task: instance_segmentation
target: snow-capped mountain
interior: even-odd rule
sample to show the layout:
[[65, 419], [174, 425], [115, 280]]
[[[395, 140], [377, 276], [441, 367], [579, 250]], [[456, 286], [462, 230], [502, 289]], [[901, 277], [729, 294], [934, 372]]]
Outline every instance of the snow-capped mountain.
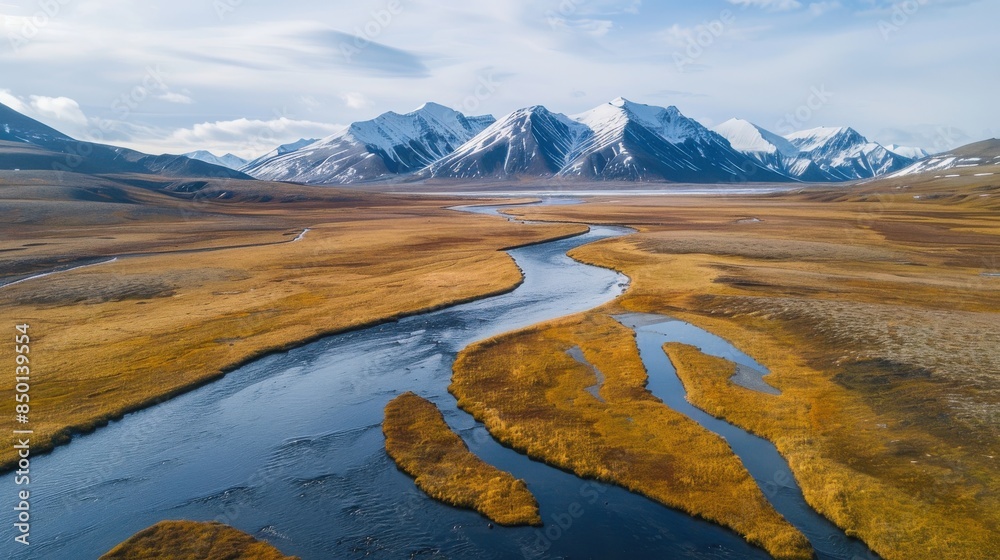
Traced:
[[591, 131], [578, 148], [576, 157], [559, 172], [563, 176], [575, 176], [600, 180], [706, 182], [786, 181], [790, 178], [762, 166], [755, 160], [735, 150], [726, 139], [685, 116], [674, 106], [665, 108], [634, 103], [622, 97], [572, 118], [588, 127]]
[[327, 184], [362, 182], [411, 173], [426, 167], [450, 153], [491, 124], [494, 120], [491, 116], [469, 117], [439, 104], [427, 103], [411, 113], [403, 114], [388, 112], [372, 120], [352, 124], [344, 131], [286, 153], [247, 165], [243, 170], [256, 178], [262, 179]]
[[943, 177], [955, 177], [968, 174], [983, 176], [989, 176], [1000, 172], [997, 168], [1000, 164], [1000, 139], [991, 139], [960, 147], [949, 151], [924, 158], [901, 170], [891, 174], [889, 178], [932, 172], [941, 173]]
[[898, 155], [908, 158], [916, 160], [925, 158], [931, 155], [931, 153], [923, 148], [902, 146], [894, 144], [890, 144], [885, 146], [886, 149]]
[[436, 177], [469, 178], [525, 176], [552, 176], [565, 167], [582, 141], [590, 135], [591, 131], [588, 127], [561, 114], [553, 113], [541, 106], [533, 106], [515, 111], [491, 125], [450, 154], [428, 167], [427, 174]]
[[788, 140], [776, 134], [745, 120], [733, 118], [711, 129], [727, 139], [734, 149], [754, 158], [763, 165], [768, 168], [805, 182], [818, 182], [832, 180], [830, 174], [826, 173], [813, 161], [801, 153], [799, 149]]
[[0, 169], [43, 170], [55, 170], [82, 173], [114, 174], [119, 173], [160, 174], [182, 177], [201, 176], [247, 179], [251, 177], [231, 169], [177, 155], [150, 155], [124, 148], [75, 139], [0, 103]]
[[218, 156], [206, 150], [199, 150], [183, 154], [185, 157], [236, 170], [238, 170], [247, 164], [247, 160], [230, 153], [228, 153], [222, 156]]
[[451, 154], [428, 168], [426, 174], [434, 177], [467, 178], [526, 176], [558, 176], [603, 180], [644, 181], [658, 180], [703, 182], [762, 181], [788, 181], [788, 178], [763, 167], [754, 160], [734, 150], [725, 139], [696, 122], [683, 116], [675, 107], [663, 108], [639, 104], [620, 98], [585, 113], [570, 118], [537, 105], [515, 111], [498, 121]]
[[290, 143], [280, 145], [274, 149], [244, 164], [239, 170], [245, 172], [251, 169], [257, 168], [265, 162], [278, 156], [284, 155], [304, 147], [318, 141], [318, 139], [303, 139], [305, 138]]
[[846, 127], [820, 127], [788, 134], [785, 138], [835, 180], [846, 181], [864, 179], [887, 174], [901, 169], [913, 163], [911, 158], [904, 157], [890, 151], [876, 142], [871, 142], [852, 128]]

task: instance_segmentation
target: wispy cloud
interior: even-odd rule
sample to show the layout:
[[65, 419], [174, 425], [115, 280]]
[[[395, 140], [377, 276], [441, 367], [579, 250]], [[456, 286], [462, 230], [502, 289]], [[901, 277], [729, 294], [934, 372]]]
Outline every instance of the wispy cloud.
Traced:
[[[356, 3], [303, 0], [291, 3], [227, 2], [234, 9], [219, 19], [210, 0], [176, 0], [168, 6], [124, 0], [70, 3], [27, 45], [15, 52], [2, 37], [38, 9], [31, 1], [0, 10], [14, 17], [0, 22], [3, 101], [69, 134], [84, 135], [98, 122], [118, 120], [103, 138], [148, 151], [188, 151], [196, 146], [253, 156], [241, 134], [257, 139], [262, 152], [272, 148], [263, 138], [277, 143], [329, 134], [340, 123], [371, 118], [387, 110], [406, 112], [429, 100], [456, 107], [473, 98], [476, 113], [503, 114], [527, 104], [543, 104], [567, 114], [583, 111], [618, 96], [656, 103], [676, 103], [685, 113], [708, 122], [739, 116], [767, 125], [802, 104], [809, 87], [825, 84], [838, 92], [836, 100], [822, 111], [822, 124], [852, 125], [860, 130], [906, 131], [917, 113], [925, 122], [981, 132], [984, 122], [1000, 122], [1000, 107], [991, 96], [998, 86], [996, 73], [984, 71], [983, 53], [1000, 49], [994, 23], [1000, 16], [1000, 3], [983, 0], [929, 0], [885, 41], [878, 21], [894, 23], [892, 9], [904, 0], [729, 0], [722, 2], [607, 0], [496, 0], [488, 3], [403, 1], [389, 18], [385, 0]], [[712, 24], [728, 12], [736, 17], [720, 34]], [[162, 69], [162, 81], [146, 88], [149, 67]], [[674, 54], [693, 60], [679, 71]], [[945, 76], [962, 76], [959, 88]], [[476, 94], [486, 82], [490, 95]]]
[[340, 96], [346, 106], [351, 109], [362, 109], [370, 107], [375, 103], [364, 94], [359, 92], [349, 92], [342, 94]]
[[842, 4], [838, 1], [823, 1], [819, 2], [813, 2], [809, 4], [808, 9], [810, 14], [817, 17], [827, 13], [841, 8]]
[[256, 157], [278, 145], [304, 138], [318, 138], [341, 132], [347, 127], [340, 125], [281, 117], [267, 120], [243, 118], [225, 121], [204, 122], [171, 131], [152, 129], [134, 132], [133, 142], [154, 153], [163, 151], [186, 152], [202, 149], [207, 149], [216, 153], [231, 153], [248, 159]]
[[729, 3], [745, 7], [755, 7], [773, 11], [786, 11], [800, 8], [802, 5], [798, 0], [727, 0]]
[[415, 53], [383, 44], [361, 34], [351, 34], [335, 30], [319, 30], [301, 37], [305, 42], [304, 48], [297, 53], [297, 62], [311, 61], [323, 67], [328, 67], [332, 64], [340, 66], [348, 66], [362, 72], [370, 72], [398, 77], [424, 77], [428, 75], [428, 69], [421, 57]]
[[157, 96], [158, 99], [171, 103], [180, 104], [193, 104], [194, 100], [190, 96], [180, 93], [168, 91]]

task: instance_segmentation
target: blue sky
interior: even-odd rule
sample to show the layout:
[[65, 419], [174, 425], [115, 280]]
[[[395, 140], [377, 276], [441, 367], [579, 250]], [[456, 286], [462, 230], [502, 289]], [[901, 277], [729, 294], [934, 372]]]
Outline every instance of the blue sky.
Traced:
[[201, 148], [253, 157], [283, 142], [331, 134], [352, 121], [367, 119], [385, 111], [409, 112], [425, 101], [435, 101], [470, 114], [504, 114], [522, 106], [538, 104], [571, 115], [621, 96], [643, 103], [674, 106], [709, 127], [736, 115], [779, 133], [822, 125], [850, 125], [875, 141], [942, 149], [1000, 134], [1000, 105], [997, 101], [1000, 3], [993, 0], [709, 0], [699, 2], [619, 0], [493, 0], [488, 2], [402, 0], [265, 2], [258, 0], [182, 0], [138, 2], [122, 0], [0, 0], [0, 101], [75, 136], [125, 145], [151, 152], [181, 152]]

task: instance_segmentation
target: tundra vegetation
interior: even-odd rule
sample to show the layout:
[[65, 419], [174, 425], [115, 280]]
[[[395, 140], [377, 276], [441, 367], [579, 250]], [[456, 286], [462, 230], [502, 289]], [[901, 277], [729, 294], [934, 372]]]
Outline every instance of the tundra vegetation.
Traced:
[[[553, 464], [570, 466], [585, 476], [608, 476], [589, 463], [617, 446], [620, 429], [602, 432], [581, 422], [582, 411], [598, 406], [583, 389], [585, 370], [566, 361], [566, 346], [591, 339], [588, 357], [610, 379], [636, 367], [632, 347], [602, 315], [629, 311], [671, 315], [723, 336], [773, 372], [765, 379], [783, 394], [768, 396], [731, 384], [732, 366], [687, 347], [672, 345], [666, 348], [695, 406], [772, 441], [788, 461], [810, 505], [886, 559], [990, 559], [1000, 554], [1000, 470], [997, 466], [1000, 353], [1000, 189], [993, 178], [968, 175], [959, 177], [907, 177], [841, 189], [807, 190], [795, 194], [726, 198], [682, 197], [597, 199], [581, 205], [515, 208], [509, 212], [536, 220], [632, 224], [639, 233], [578, 248], [570, 254], [581, 261], [622, 270], [634, 283], [620, 300], [569, 324], [562, 320], [470, 347], [458, 360], [454, 388], [464, 407], [486, 423], [499, 439]], [[650, 440], [672, 441], [673, 430], [666, 424], [651, 428]], [[552, 433], [571, 434], [563, 445], [542, 446]], [[704, 457], [692, 446], [684, 452], [704, 466]], [[718, 479], [712, 483], [724, 493], [735, 483]], [[649, 494], [654, 485], [650, 482], [634, 489]], [[614, 360], [602, 359], [601, 353], [625, 354]], [[639, 419], [628, 414], [630, 431]]]
[[386, 451], [403, 471], [415, 478], [416, 485], [433, 498], [457, 507], [473, 509], [502, 526], [542, 525], [537, 501], [523, 481], [482, 461], [471, 452], [459, 436], [450, 429], [437, 407], [429, 401], [409, 392], [396, 398], [386, 406], [383, 427]]
[[298, 558], [283, 555], [271, 545], [225, 525], [215, 522], [163, 521], [137, 533], [102, 556], [100, 560], [274, 560], [298, 560]]

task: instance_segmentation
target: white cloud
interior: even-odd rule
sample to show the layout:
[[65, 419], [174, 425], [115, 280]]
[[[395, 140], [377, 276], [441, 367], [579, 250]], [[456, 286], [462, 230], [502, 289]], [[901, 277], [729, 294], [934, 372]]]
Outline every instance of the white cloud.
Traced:
[[146, 138], [133, 137], [130, 143], [139, 149], [151, 153], [182, 153], [203, 149], [218, 153], [231, 153], [246, 158], [254, 158], [272, 149], [278, 145], [295, 141], [301, 138], [318, 138], [341, 132], [346, 128], [342, 125], [291, 119], [283, 116], [269, 120], [248, 119], [244, 118], [225, 121], [205, 122], [167, 132], [147, 131]]
[[31, 95], [26, 98], [15, 95], [9, 90], [0, 90], [0, 102], [17, 111], [27, 116], [43, 122], [52, 127], [71, 135], [85, 129], [88, 123], [88, 119], [76, 101], [67, 97], [53, 97], [37, 95]]
[[680, 25], [675, 23], [664, 31], [662, 36], [667, 43], [678, 48], [684, 47], [688, 45], [689, 40], [693, 40], [694, 34], [695, 32], [693, 28], [683, 27]]
[[52, 97], [33, 95], [30, 98], [30, 104], [37, 114], [45, 118], [78, 126], [86, 126], [87, 122], [87, 118], [76, 101], [67, 97]]
[[564, 14], [572, 12], [580, 14], [595, 15], [638, 14], [642, 3], [641, 0], [558, 0], [556, 11], [563, 12]]
[[342, 94], [340, 96], [344, 103], [348, 108], [357, 110], [372, 107], [374, 104], [367, 96], [359, 92], [349, 92]]
[[808, 9], [813, 16], [820, 16], [828, 12], [838, 9], [843, 5], [838, 1], [823, 1], [819, 2], [814, 2], [809, 4]]
[[550, 19], [551, 25], [555, 28], [564, 30], [577, 31], [596, 37], [602, 37], [608, 34], [614, 25], [613, 21], [601, 19], [570, 19], [554, 17]]
[[6, 89], [0, 89], [0, 103], [9, 107], [14, 110], [23, 114], [27, 114], [30, 110], [30, 107], [19, 98]]
[[[484, 82], [496, 84], [469, 112], [500, 115], [535, 102], [565, 113], [580, 112], [620, 95], [654, 104], [661, 89], [704, 93], [707, 97], [685, 97], [680, 108], [690, 116], [720, 121], [735, 115], [768, 125], [800, 105], [812, 85], [827, 84], [838, 91], [838, 99], [821, 113], [825, 124], [848, 124], [862, 130], [910, 127], [916, 113], [928, 121], [979, 131], [983, 122], [1000, 122], [1000, 107], [989, 96], [998, 89], [996, 73], [982, 72], [982, 45], [993, 45], [1000, 1], [935, 0], [922, 6], [887, 43], [877, 27], [881, 13], [853, 14], [860, 6], [889, 8], [900, 0], [730, 0], [726, 2], [638, 2], [634, 0], [505, 0], [493, 3], [404, 1], [405, 11], [380, 30], [375, 41], [345, 62], [338, 47], [372, 22], [372, 10], [386, 3], [296, 2], [283, 4], [244, 2], [221, 23], [205, 0], [180, 0], [167, 9], [125, 0], [74, 3], [18, 53], [7, 47], [0, 21], [0, 65], [3, 69], [2, 85], [22, 95], [13, 103], [9, 92], [0, 99], [36, 117], [28, 92], [75, 99], [94, 125], [95, 119], [122, 119], [112, 103], [144, 86], [148, 66], [162, 69], [163, 83], [130, 111], [126, 122], [104, 138], [150, 152], [179, 151], [203, 140], [212, 151], [230, 151], [247, 143], [228, 131], [237, 117], [256, 116], [266, 122], [281, 116], [303, 123], [341, 123], [369, 119], [384, 111], [406, 112], [429, 100], [461, 108]], [[673, 56], [678, 50], [686, 56], [691, 33], [731, 11], [736, 19], [707, 46], [697, 45], [706, 55], [677, 72]], [[52, 107], [46, 122], [72, 135], [74, 115], [71, 106]], [[292, 130], [261, 147], [264, 152], [280, 142], [329, 134], [330, 129]], [[962, 74], [965, 88], [926, 76]], [[172, 91], [197, 102], [189, 105], [183, 97], [156, 98]], [[927, 38], [968, 37], [968, 41], [931, 40]], [[559, 25], [549, 25], [550, 15], [559, 18]], [[886, 72], [887, 59], [896, 72]]]
[[774, 11], [785, 11], [799, 8], [803, 5], [796, 0], [727, 0], [729, 3], [746, 7], [751, 6]]
[[169, 92], [169, 91], [157, 96], [156, 98], [168, 102], [178, 104], [193, 104], [194, 100], [190, 96], [175, 92]]

